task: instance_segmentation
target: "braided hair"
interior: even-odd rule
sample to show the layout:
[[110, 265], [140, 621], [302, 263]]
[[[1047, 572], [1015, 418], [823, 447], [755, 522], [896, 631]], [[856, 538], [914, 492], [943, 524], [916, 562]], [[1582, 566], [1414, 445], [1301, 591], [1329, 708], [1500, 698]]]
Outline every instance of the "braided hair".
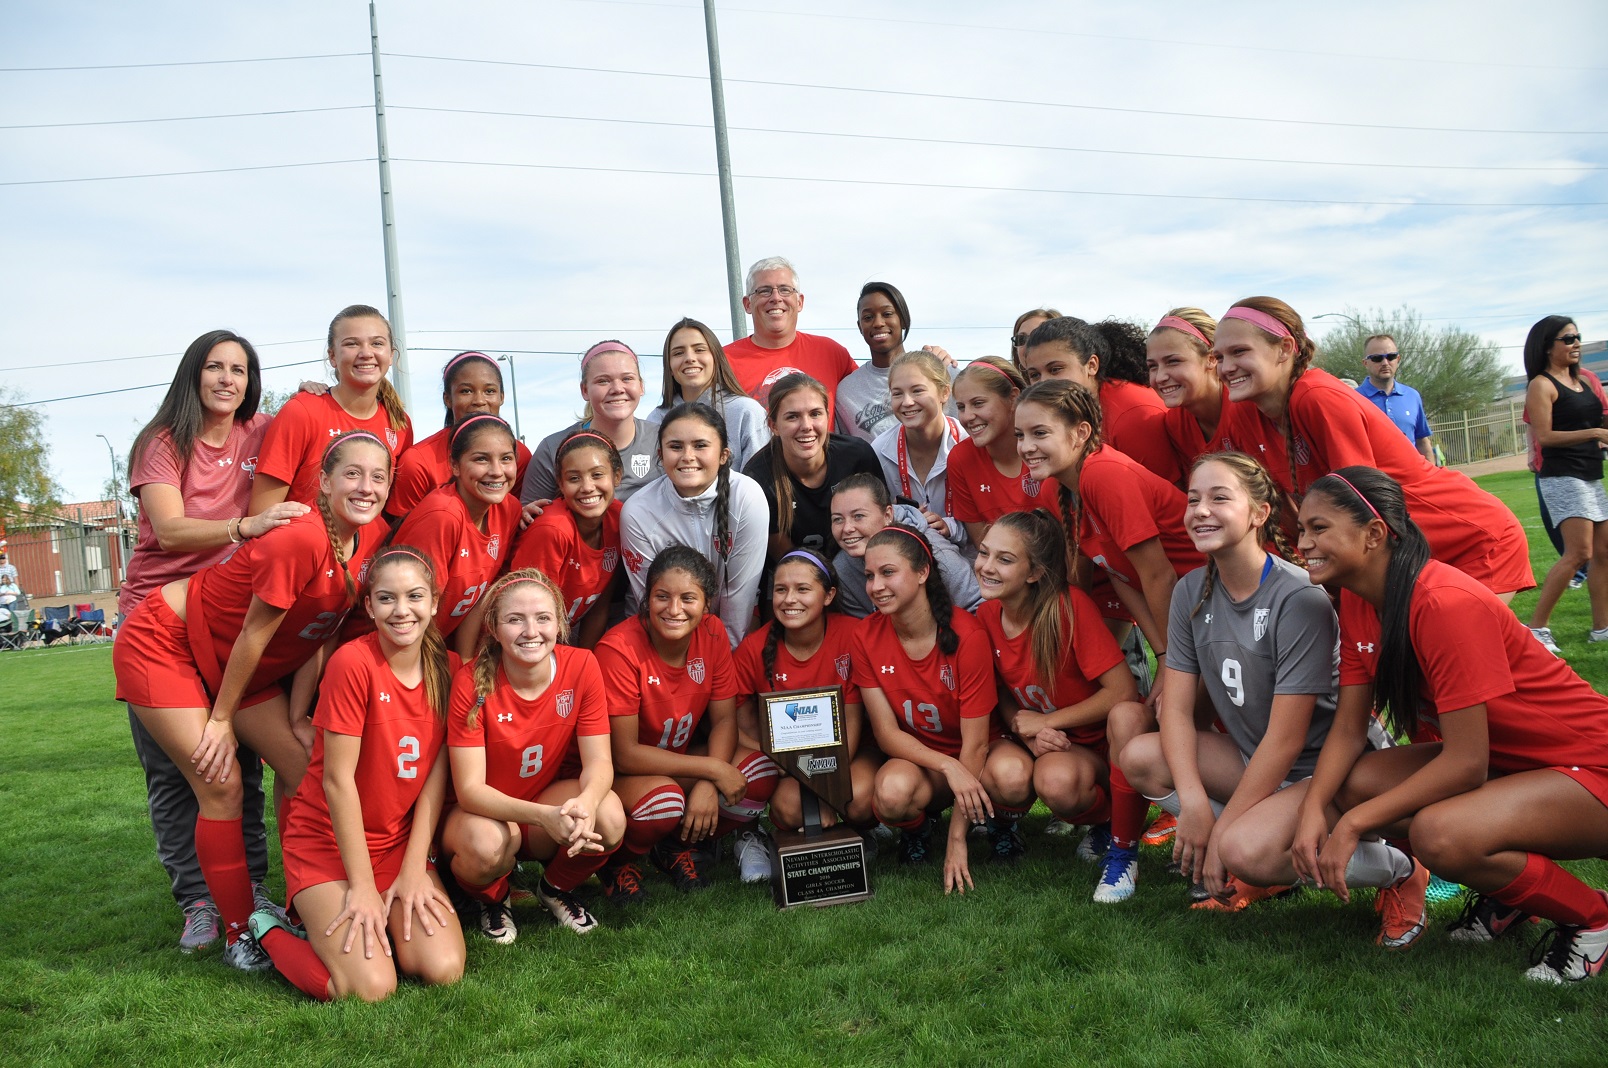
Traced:
[[[332, 439], [326, 447], [321, 465], [321, 472], [327, 478], [331, 477], [349, 449], [364, 444], [371, 444], [384, 454], [386, 471], [389, 477], [392, 467], [391, 451], [373, 434], [362, 429], [343, 433]], [[348, 607], [356, 602], [358, 595], [357, 587], [349, 567], [350, 551], [343, 543], [328, 494], [321, 491], [317, 499], [317, 507], [324, 522], [332, 553], [342, 569]]]
[[[787, 552], [773, 570], [773, 575], [784, 567], [795, 563], [805, 566], [812, 566], [818, 573], [824, 589], [830, 593], [836, 590], [837, 582], [835, 571], [823, 556], [811, 549], [799, 548]], [[779, 643], [785, 639], [785, 628], [779, 618], [773, 618], [768, 627], [761, 653], [764, 675], [768, 685], [774, 686], [776, 655]], [[832, 598], [825, 607], [825, 611], [838, 611], [836, 599]]]
[[[767, 447], [770, 457], [770, 471], [777, 512], [776, 517], [778, 533], [790, 538], [794, 516], [793, 479], [787, 467], [780, 440], [774, 437]], [[790, 395], [801, 390], [810, 390], [822, 397], [822, 407], [829, 407], [830, 398], [823, 384], [804, 372], [795, 372], [784, 376], [771, 386], [767, 401], [767, 414], [772, 434], [776, 433], [776, 421], [783, 404]]]
[[503, 610], [503, 602], [510, 589], [523, 584], [534, 583], [550, 597], [557, 626], [559, 645], [568, 640], [569, 630], [563, 594], [555, 581], [537, 568], [525, 568], [510, 572], [494, 582], [485, 595], [485, 609], [479, 646], [473, 661], [472, 674], [477, 700], [468, 713], [467, 727], [474, 730], [479, 712], [495, 687], [497, 674], [502, 662], [502, 647], [494, 632]]
[[666, 415], [660, 425], [658, 440], [661, 453], [666, 432], [673, 423], [686, 419], [692, 419], [705, 425], [716, 432], [721, 452], [721, 459], [716, 480], [714, 545], [723, 567], [731, 552], [733, 536], [730, 517], [730, 457], [728, 433], [724, 419], [713, 407], [703, 402], [689, 402], [676, 405]]
[[[440, 721], [446, 720], [452, 675], [446, 642], [433, 617], [428, 618], [421, 640], [421, 665], [423, 669], [426, 700]], [[432, 566], [425, 553], [408, 545], [392, 545], [380, 551], [369, 564], [363, 590], [364, 600], [371, 598], [379, 573], [392, 566], [410, 565], [418, 567], [424, 575], [433, 601], [439, 601], [441, 591]]]
[[[335, 337], [340, 324], [344, 321], [361, 318], [376, 318], [385, 324], [388, 344], [394, 348], [394, 340], [389, 322], [377, 309], [366, 305], [351, 305], [341, 310], [332, 320], [328, 330], [326, 343], [328, 355], [332, 361], [335, 353]], [[377, 396], [378, 401], [387, 413], [388, 423], [392, 430], [400, 432], [410, 424], [401, 397], [388, 377], [381, 379]]]
[[1101, 445], [1102, 414], [1097, 396], [1085, 387], [1068, 381], [1051, 380], [1040, 382], [1028, 388], [1018, 399], [1018, 409], [1031, 402], [1046, 409], [1070, 431], [1085, 423], [1089, 428], [1089, 434], [1081, 452], [1070, 469], [1056, 476], [1060, 484], [1058, 500], [1066, 542], [1066, 554], [1069, 573], [1074, 570], [1080, 548], [1081, 496], [1076, 489], [1084, 460]]
[[929, 544], [924, 535], [913, 528], [902, 524], [892, 524], [873, 535], [867, 542], [867, 551], [884, 546], [894, 548], [914, 572], [927, 571], [923, 581], [927, 603], [937, 629], [937, 646], [945, 656], [953, 655], [958, 649], [959, 637], [952, 624], [953, 602], [940, 574]]
[[[1239, 451], [1221, 451], [1202, 455], [1191, 466], [1191, 476], [1207, 463], [1216, 462], [1229, 469], [1248, 495], [1253, 506], [1268, 505], [1269, 513], [1261, 527], [1264, 542], [1271, 541], [1277, 555], [1288, 561], [1298, 562], [1300, 557], [1290, 544], [1283, 528], [1284, 496], [1266, 468], [1253, 457]], [[1207, 602], [1215, 585], [1217, 570], [1215, 558], [1208, 554], [1201, 596], [1190, 613], [1192, 619]]]

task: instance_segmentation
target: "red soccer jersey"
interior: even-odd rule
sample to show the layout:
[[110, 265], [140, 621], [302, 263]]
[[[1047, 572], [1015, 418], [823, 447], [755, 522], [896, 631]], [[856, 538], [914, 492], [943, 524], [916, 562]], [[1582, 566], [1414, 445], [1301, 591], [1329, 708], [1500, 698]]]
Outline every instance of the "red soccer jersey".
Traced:
[[1236, 408], [1242, 407], [1229, 399], [1226, 385], [1221, 390], [1221, 407], [1219, 421], [1212, 439], [1208, 441], [1194, 415], [1185, 406], [1167, 409], [1162, 421], [1162, 428], [1177, 462], [1180, 473], [1179, 487], [1187, 488], [1188, 473], [1199, 456], [1218, 451], [1244, 450], [1235, 438]]
[[[423, 680], [411, 689], [397, 679], [379, 648], [377, 636], [371, 634], [340, 647], [330, 658], [322, 675], [313, 723], [318, 728], [309, 765], [287, 813], [287, 835], [312, 834], [329, 841], [335, 837], [323, 781], [326, 731], [361, 739], [361, 750], [354, 776], [369, 852], [374, 857], [405, 843], [411, 830], [413, 808], [445, 741], [446, 724], [429, 705]], [[457, 671], [458, 657], [448, 652], [449, 665]]]
[[[340, 626], [350, 607], [341, 564], [335, 559], [323, 519], [316, 509], [244, 544], [230, 558], [191, 577], [188, 609], [191, 635], [203, 627], [211, 639], [211, 648], [195, 648], [196, 663], [211, 687], [217, 687], [254, 595], [286, 613], [263, 653], [245, 693], [250, 694], [299, 669]], [[358, 546], [346, 566], [360, 589], [369, 559], [385, 538], [385, 523], [376, 521], [358, 529]]]
[[[403, 518], [430, 493], [451, 480], [450, 439], [452, 427], [448, 427], [411, 446], [397, 461], [395, 473], [385, 509], [386, 514], [394, 518]], [[518, 495], [531, 454], [522, 442], [515, 441], [517, 468], [513, 492]]]
[[385, 443], [391, 454], [393, 465], [412, 442], [411, 421], [400, 432], [392, 428], [386, 410], [381, 405], [372, 417], [360, 420], [345, 411], [331, 394], [317, 395], [299, 391], [285, 403], [268, 427], [260, 454], [259, 472], [285, 482], [289, 487], [286, 499], [315, 506], [319, 490], [320, 467], [328, 442], [339, 434], [354, 430], [367, 430]]
[[[958, 758], [962, 748], [961, 719], [991, 717], [998, 704], [988, 635], [971, 615], [955, 607], [950, 622], [960, 639], [955, 655], [946, 656], [937, 645], [920, 661], [912, 661], [903, 648], [888, 616], [876, 612], [862, 620], [855, 631], [853, 677], [859, 689], [879, 689], [891, 707], [901, 729], [935, 750]], [[998, 734], [997, 724], [990, 722], [990, 737]]]
[[[1068, 635], [1068, 648], [1050, 685], [1045, 686], [1034, 665], [1031, 649], [1031, 628], [1026, 628], [1014, 638], [1006, 637], [1002, 621], [1003, 605], [999, 600], [984, 600], [977, 610], [977, 619], [988, 635], [994, 651], [996, 669], [1023, 709], [1048, 713], [1080, 703], [1099, 691], [1098, 680], [1106, 671], [1124, 662], [1124, 655], [1102, 619], [1100, 611], [1091, 598], [1075, 586], [1068, 591], [1071, 604], [1070, 616], [1063, 610], [1063, 634]], [[1068, 737], [1079, 744], [1091, 745], [1106, 737], [1103, 723], [1068, 729]]]
[[[576, 737], [609, 734], [608, 709], [597, 660], [590, 651], [560, 645], [554, 649], [554, 675], [546, 689], [535, 700], [525, 700], [516, 693], [500, 667], [492, 693], [480, 704], [473, 681], [473, 663], [464, 665], [454, 677], [447, 722], [447, 745], [459, 748], [484, 748], [487, 785], [511, 798], [534, 802], [557, 778]], [[468, 724], [468, 714], [479, 705], [474, 726]]]
[[745, 391], [763, 406], [767, 404], [769, 387], [786, 374], [802, 371], [817, 379], [827, 389], [828, 425], [833, 425], [834, 400], [838, 383], [859, 368], [844, 346], [830, 338], [798, 332], [790, 344], [782, 348], [766, 348], [756, 345], [751, 337], [739, 339], [725, 346], [724, 351]]
[[967, 438], [952, 447], [947, 458], [947, 486], [955, 518], [963, 523], [976, 522], [992, 523], [1006, 513], [1043, 507], [1058, 515], [1059, 483], [1052, 479], [1040, 480], [1032, 477], [1018, 458], [1016, 475], [1001, 475], [990, 455]]
[[519, 525], [520, 509], [517, 493], [511, 492], [498, 504], [488, 509], [485, 519], [487, 529], [483, 533], [471, 520], [456, 483], [433, 491], [399, 525], [393, 543], [418, 548], [430, 561], [443, 594], [435, 619], [444, 637], [453, 633], [490, 584], [501, 572]]
[[[1608, 767], [1608, 702], [1562, 660], [1546, 651], [1513, 612], [1475, 579], [1440, 561], [1430, 560], [1415, 583], [1409, 621], [1410, 640], [1423, 672], [1420, 711], [1424, 716], [1456, 712], [1481, 703], [1486, 705], [1491, 768], [1508, 772], [1558, 766]], [[1340, 685], [1370, 684], [1375, 680], [1380, 649], [1380, 623], [1373, 607], [1349, 591], [1342, 591], [1340, 606]]]
[[1204, 563], [1204, 558], [1194, 547], [1182, 524], [1187, 501], [1183, 492], [1120, 451], [1102, 446], [1084, 459], [1078, 480], [1082, 506], [1080, 537], [1080, 551], [1108, 571], [1116, 579], [1138, 586], [1138, 574], [1126, 557], [1126, 550], [1158, 536], [1164, 552], [1180, 577]]
[[799, 662], [788, 650], [785, 641], [777, 641], [774, 678], [767, 678], [763, 664], [763, 649], [770, 627], [755, 630], [745, 638], [734, 654], [737, 689], [740, 698], [745, 699], [767, 692], [841, 686], [843, 705], [860, 704], [860, 695], [853, 677], [853, 641], [858, 622], [840, 613], [829, 612], [825, 615], [826, 631], [822, 645], [808, 661]]
[[620, 556], [620, 525], [621, 501], [614, 500], [603, 515], [600, 546], [594, 549], [584, 541], [577, 529], [575, 517], [562, 502], [556, 502], [519, 534], [510, 564], [510, 570], [536, 568], [558, 583], [564, 597], [568, 621], [572, 627], [584, 616], [594, 602], [607, 591], [616, 573]]
[[1149, 386], [1114, 379], [1101, 382], [1098, 397], [1102, 411], [1102, 441], [1128, 455], [1170, 484], [1178, 484], [1183, 476], [1176, 457], [1167, 439], [1164, 426], [1167, 409], [1164, 403]]
[[710, 702], [735, 698], [738, 692], [726, 628], [714, 614], [706, 614], [693, 635], [682, 667], [670, 667], [659, 657], [639, 617], [632, 616], [608, 632], [595, 649], [609, 693], [609, 714], [616, 717], [639, 716], [639, 743], [684, 754]]
[[[1534, 586], [1524, 530], [1510, 509], [1459, 471], [1431, 466], [1393, 422], [1365, 397], [1323, 370], [1311, 367], [1298, 379], [1291, 394], [1288, 410], [1294, 441], [1298, 494], [1304, 494], [1319, 477], [1350, 465], [1372, 466], [1401, 483], [1411, 519], [1423, 530], [1435, 558], [1451, 564], [1498, 592], [1510, 592]], [[1235, 432], [1245, 437], [1245, 450], [1262, 461], [1282, 489], [1291, 490], [1288, 452], [1283, 434], [1255, 405], [1241, 405]]]

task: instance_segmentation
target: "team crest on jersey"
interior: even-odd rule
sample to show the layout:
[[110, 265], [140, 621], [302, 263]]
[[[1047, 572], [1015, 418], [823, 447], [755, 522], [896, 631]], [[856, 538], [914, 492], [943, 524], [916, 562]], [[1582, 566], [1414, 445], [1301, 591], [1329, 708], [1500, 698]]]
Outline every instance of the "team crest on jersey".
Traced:
[[1039, 495], [1042, 484], [1042, 480], [1024, 474], [1021, 483], [1023, 493], [1029, 498], [1035, 498]]
[[623, 556], [629, 570], [633, 573], [637, 573], [641, 571], [646, 561], [644, 555], [635, 551], [622, 549]]
[[397, 435], [394, 429], [387, 427], [384, 431], [388, 449], [393, 453], [397, 450], [398, 440]]
[[692, 658], [686, 662], [686, 670], [688, 677], [696, 684], [702, 684], [706, 676], [705, 661], [701, 658]]
[[1266, 633], [1268, 620], [1271, 610], [1267, 608], [1256, 608], [1253, 614], [1253, 638], [1257, 641], [1262, 640]]
[[834, 662], [834, 667], [841, 681], [847, 681], [850, 677], [852, 666], [852, 661], [850, 656], [846, 654], [836, 658]]
[[372, 558], [365, 560], [360, 566], [357, 573], [354, 577], [354, 582], [360, 587], [365, 583]]
[[602, 568], [607, 573], [613, 573], [617, 565], [618, 559], [618, 550], [615, 548], [608, 548], [604, 553], [602, 560]]
[[249, 478], [253, 478], [258, 464], [258, 457], [253, 456], [242, 461], [239, 466], [242, 470], [246, 472]]
[[487, 544], [486, 550], [492, 559], [497, 559], [500, 549], [500, 534], [494, 534]]
[[940, 670], [940, 679], [948, 690], [955, 691], [955, 681], [952, 666], [945, 663]]
[[1294, 440], [1294, 454], [1297, 464], [1303, 466], [1311, 463], [1311, 457], [1310, 450], [1307, 443], [1304, 438], [1296, 437]]
[[555, 698], [555, 712], [561, 718], [567, 718], [571, 713], [573, 708], [574, 694], [573, 689], [566, 689]]
[[646, 478], [650, 470], [651, 457], [643, 452], [632, 456], [631, 461], [631, 474], [638, 479]]

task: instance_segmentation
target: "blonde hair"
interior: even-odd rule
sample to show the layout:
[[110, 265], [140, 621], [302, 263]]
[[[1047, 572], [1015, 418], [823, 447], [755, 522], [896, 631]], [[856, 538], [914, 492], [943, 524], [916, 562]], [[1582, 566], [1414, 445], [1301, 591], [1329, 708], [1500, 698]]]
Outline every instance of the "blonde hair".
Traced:
[[495, 687], [497, 671], [501, 665], [502, 646], [495, 636], [495, 629], [502, 607], [502, 600], [512, 587], [526, 583], [535, 583], [551, 597], [558, 623], [558, 639], [560, 644], [568, 639], [569, 629], [563, 594], [556, 582], [537, 568], [525, 568], [510, 572], [495, 582], [486, 593], [481, 638], [472, 669], [477, 701], [469, 711], [466, 722], [468, 729], [474, 729], [480, 709]]
[[1171, 330], [1180, 334], [1203, 356], [1210, 356], [1210, 347], [1215, 338], [1217, 323], [1208, 313], [1197, 307], [1186, 306], [1170, 309], [1164, 316], [1179, 318], [1190, 324], [1205, 337], [1204, 344], [1200, 338], [1173, 326], [1158, 325], [1151, 330], [1148, 336], [1152, 337], [1164, 330]]
[[[332, 319], [327, 334], [327, 353], [330, 358], [334, 357], [335, 335], [340, 323], [357, 318], [376, 318], [385, 324], [387, 340], [394, 352], [394, 339], [389, 321], [374, 307], [363, 305], [352, 305], [345, 308]], [[409, 419], [400, 396], [389, 377], [381, 378], [377, 395], [378, 403], [387, 411], [388, 424], [392, 430], [400, 432], [409, 426]]]
[[[445, 640], [432, 616], [428, 621], [421, 640], [421, 659], [427, 701], [439, 720], [446, 719], [451, 688], [452, 674]], [[416, 565], [422, 570], [432, 597], [438, 601], [441, 593], [431, 562], [422, 551], [406, 545], [393, 545], [384, 549], [373, 558], [368, 568], [363, 591], [364, 599], [371, 595], [378, 574], [386, 567], [406, 563]]]
[[890, 380], [893, 372], [903, 367], [911, 367], [927, 379], [942, 398], [947, 398], [951, 388], [950, 380], [944, 363], [931, 353], [924, 350], [907, 351], [894, 359], [890, 366]]

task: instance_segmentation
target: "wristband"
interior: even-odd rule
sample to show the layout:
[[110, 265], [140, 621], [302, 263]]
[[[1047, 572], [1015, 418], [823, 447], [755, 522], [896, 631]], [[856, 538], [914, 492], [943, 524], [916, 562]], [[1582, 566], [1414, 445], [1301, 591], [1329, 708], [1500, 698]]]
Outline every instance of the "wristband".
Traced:
[[[239, 527], [240, 519], [237, 517], [226, 522], [226, 534], [229, 538], [231, 544], [241, 544], [243, 537], [239, 536]], [[230, 524], [235, 524], [232, 530]]]

